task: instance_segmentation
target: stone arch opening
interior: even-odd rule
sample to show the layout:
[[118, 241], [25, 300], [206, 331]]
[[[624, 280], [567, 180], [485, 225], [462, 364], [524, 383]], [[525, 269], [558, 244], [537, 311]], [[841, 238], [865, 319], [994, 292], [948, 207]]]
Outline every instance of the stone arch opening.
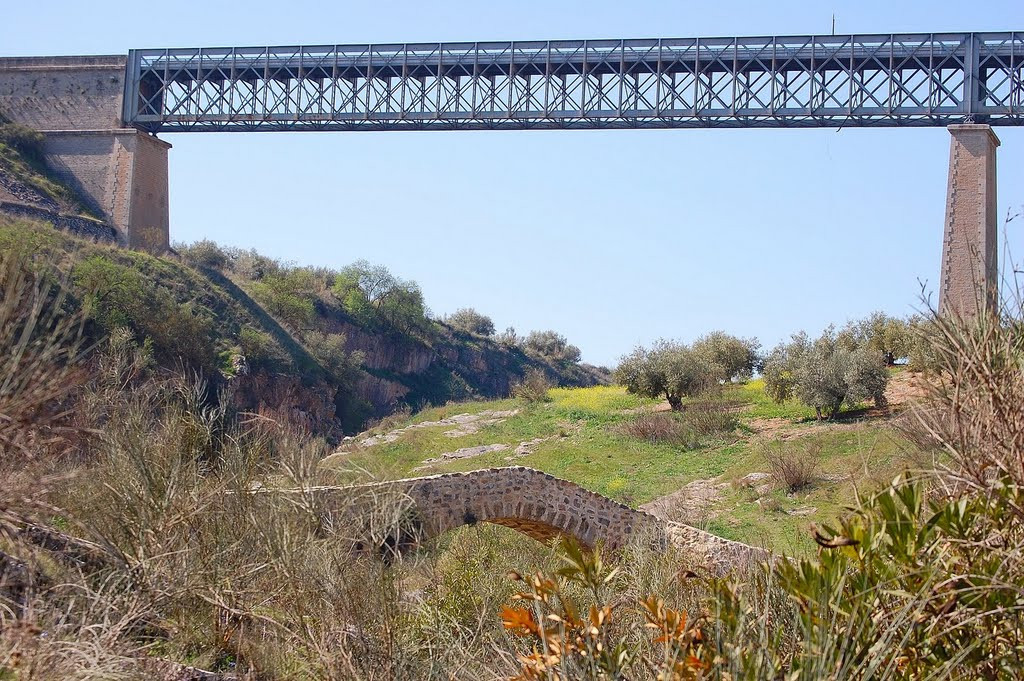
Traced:
[[526, 467], [509, 467], [427, 477], [403, 481], [424, 522], [426, 537], [435, 537], [460, 526], [486, 522], [514, 529], [529, 537], [545, 542], [561, 535], [574, 537], [582, 546], [593, 547], [600, 542], [610, 547], [624, 546], [638, 533], [658, 525], [654, 517], [587, 490], [571, 482]]

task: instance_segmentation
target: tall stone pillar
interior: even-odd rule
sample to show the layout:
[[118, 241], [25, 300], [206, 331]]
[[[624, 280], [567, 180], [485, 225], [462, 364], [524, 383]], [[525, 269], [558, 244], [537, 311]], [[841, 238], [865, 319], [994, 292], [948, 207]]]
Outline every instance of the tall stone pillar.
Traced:
[[939, 292], [939, 310], [941, 314], [965, 317], [973, 317], [986, 310], [994, 310], [998, 300], [998, 244], [996, 186], [996, 149], [1000, 143], [990, 126], [981, 124], [960, 124], [948, 126], [951, 137], [945, 224]]

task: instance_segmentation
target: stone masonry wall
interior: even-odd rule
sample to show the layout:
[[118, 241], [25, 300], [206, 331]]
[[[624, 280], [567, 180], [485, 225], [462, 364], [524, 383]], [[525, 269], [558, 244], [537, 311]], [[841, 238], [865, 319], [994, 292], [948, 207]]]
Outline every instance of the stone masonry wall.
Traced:
[[90, 209], [106, 218], [117, 230], [122, 245], [160, 254], [168, 249], [169, 233], [167, 151], [171, 147], [167, 143], [131, 128], [100, 131], [52, 131], [46, 134], [43, 148], [47, 163], [56, 176], [77, 192]]
[[[44, 143], [44, 153], [50, 170], [65, 184], [77, 192], [80, 198], [95, 214], [105, 216], [109, 222], [117, 227], [128, 224], [127, 198], [123, 188], [128, 179], [124, 164], [124, 143], [119, 141], [117, 135], [110, 132], [73, 132], [57, 131], [46, 135]], [[116, 172], [118, 161], [122, 163], [120, 189]]]
[[153, 253], [161, 253], [169, 249], [168, 166], [168, 151], [171, 145], [147, 134], [139, 133], [132, 137], [132, 169], [128, 243], [129, 247]]
[[117, 56], [0, 58], [0, 113], [12, 121], [43, 131], [60, 130], [107, 130], [122, 127], [121, 110], [124, 88], [126, 57], [122, 55]]

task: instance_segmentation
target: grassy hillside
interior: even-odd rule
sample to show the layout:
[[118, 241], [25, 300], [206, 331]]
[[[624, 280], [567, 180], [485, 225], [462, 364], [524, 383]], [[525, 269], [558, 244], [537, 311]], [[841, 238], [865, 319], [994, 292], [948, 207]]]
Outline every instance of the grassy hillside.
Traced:
[[[789, 554], [809, 553], [814, 547], [809, 530], [811, 524], [831, 523], [861, 493], [877, 490], [907, 465], [907, 444], [894, 427], [892, 416], [850, 411], [838, 423], [815, 422], [812, 411], [795, 402], [775, 405], [765, 397], [760, 380], [727, 388], [722, 400], [736, 417], [735, 427], [686, 444], [653, 443], [626, 433], [629, 423], [662, 407], [654, 401], [630, 395], [618, 386], [550, 390], [551, 402], [527, 404], [515, 400], [454, 404], [423, 411], [407, 421], [387, 423], [343, 444], [341, 451], [326, 460], [325, 466], [367, 468], [388, 476], [407, 476], [471, 470], [494, 466], [525, 465], [562, 477], [634, 507], [658, 501], [656, 513], [703, 527], [721, 536], [770, 547]], [[780, 448], [786, 457], [813, 457], [819, 465], [812, 484], [792, 494], [766, 474], [771, 470], [762, 453], [765, 445]], [[452, 416], [484, 413], [478, 431], [465, 433]], [[474, 455], [461, 450], [498, 444], [508, 448]], [[907, 379], [896, 371], [895, 385]]]
[[[74, 301], [89, 308], [89, 337], [99, 342], [118, 329], [127, 329], [161, 369], [201, 373], [210, 384], [211, 397], [223, 388], [238, 410], [257, 411], [328, 436], [357, 431], [366, 419], [400, 408], [416, 408], [449, 401], [508, 395], [510, 385], [531, 369], [541, 369], [558, 382], [573, 385], [594, 383], [600, 376], [580, 364], [550, 361], [526, 353], [522, 348], [458, 332], [421, 314], [414, 329], [406, 329], [371, 316], [359, 319], [346, 311], [327, 287], [317, 284], [311, 270], [287, 267], [251, 252], [265, 270], [258, 276], [242, 276], [228, 268], [218, 269], [174, 256], [157, 257], [79, 238], [44, 224], [0, 215], [0, 256], [21, 250], [29, 252], [38, 266], [62, 273], [74, 292]], [[296, 287], [294, 281], [313, 283]]]

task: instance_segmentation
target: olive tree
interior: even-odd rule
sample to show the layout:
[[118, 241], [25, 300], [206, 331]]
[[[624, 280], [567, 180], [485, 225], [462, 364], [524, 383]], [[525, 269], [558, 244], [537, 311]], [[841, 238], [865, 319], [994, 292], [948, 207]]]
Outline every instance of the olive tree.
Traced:
[[866, 343], [856, 344], [848, 335], [836, 333], [834, 327], [829, 327], [819, 338], [812, 341], [804, 332], [794, 335], [789, 343], [779, 344], [766, 358], [763, 370], [766, 394], [776, 402], [782, 402], [794, 396], [802, 403], [814, 409], [819, 419], [835, 417], [844, 404], [853, 405], [870, 397], [878, 407], [885, 403], [884, 391], [889, 377], [883, 356]]
[[495, 335], [495, 327], [493, 322], [490, 317], [482, 314], [472, 308], [461, 308], [448, 317], [445, 321], [452, 327], [463, 332], [480, 336], [489, 337]]
[[674, 411], [682, 411], [684, 397], [697, 395], [716, 384], [725, 370], [710, 360], [707, 353], [698, 351], [683, 344], [671, 341], [660, 340], [651, 348], [638, 347], [629, 355], [623, 357], [615, 372], [615, 379], [631, 393], [652, 398], [665, 397]]
[[897, 360], [907, 358], [911, 353], [914, 342], [912, 324], [910, 320], [889, 316], [881, 312], [875, 312], [864, 319], [852, 322], [843, 330], [842, 335], [847, 342], [855, 346], [865, 346], [881, 354], [888, 366], [893, 366]]
[[522, 342], [523, 349], [529, 353], [551, 361], [568, 364], [580, 362], [581, 352], [579, 348], [568, 343], [565, 337], [552, 330], [545, 331], [531, 331]]
[[692, 350], [704, 355], [710, 363], [721, 367], [722, 372], [719, 378], [724, 381], [737, 380], [747, 380], [760, 366], [759, 343], [756, 338], [748, 339], [739, 338], [721, 331], [714, 331], [703, 336], [693, 343]]

